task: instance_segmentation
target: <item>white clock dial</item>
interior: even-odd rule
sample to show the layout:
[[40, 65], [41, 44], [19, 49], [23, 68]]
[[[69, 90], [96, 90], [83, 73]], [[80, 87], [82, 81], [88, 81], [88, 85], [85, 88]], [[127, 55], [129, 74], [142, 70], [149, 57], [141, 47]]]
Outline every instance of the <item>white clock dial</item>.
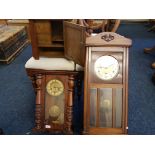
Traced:
[[102, 56], [97, 59], [95, 63], [94, 68], [96, 74], [100, 79], [105, 80], [110, 80], [114, 78], [118, 73], [119, 69], [119, 64], [117, 60], [117, 59], [112, 56], [105, 55], [107, 56]]

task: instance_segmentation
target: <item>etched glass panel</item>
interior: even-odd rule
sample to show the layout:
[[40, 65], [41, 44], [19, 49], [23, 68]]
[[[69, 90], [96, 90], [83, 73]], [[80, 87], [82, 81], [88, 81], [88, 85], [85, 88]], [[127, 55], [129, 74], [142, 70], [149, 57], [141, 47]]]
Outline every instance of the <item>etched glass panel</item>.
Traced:
[[116, 107], [115, 105], [116, 109], [116, 126], [117, 128], [121, 128], [122, 126], [122, 122], [121, 124], [122, 120], [122, 88], [117, 88], [116, 91], [116, 102], [115, 100]]
[[112, 89], [110, 88], [102, 88], [104, 89], [100, 89], [99, 94], [99, 110], [100, 108], [99, 113], [99, 126], [102, 127], [112, 127]]
[[97, 101], [97, 89], [96, 88], [92, 89], [94, 88], [90, 89], [90, 125], [91, 127], [95, 127], [96, 125], [96, 109], [97, 105], [96, 107]]
[[57, 90], [61, 90], [60, 89], [56, 84], [53, 87], [51, 84], [51, 88], [48, 88], [54, 93], [51, 93], [51, 94], [47, 92], [47, 88], [46, 87], [45, 103], [45, 116], [46, 124], [63, 124], [64, 122], [64, 102], [65, 98], [64, 91], [61, 92], [56, 94]]

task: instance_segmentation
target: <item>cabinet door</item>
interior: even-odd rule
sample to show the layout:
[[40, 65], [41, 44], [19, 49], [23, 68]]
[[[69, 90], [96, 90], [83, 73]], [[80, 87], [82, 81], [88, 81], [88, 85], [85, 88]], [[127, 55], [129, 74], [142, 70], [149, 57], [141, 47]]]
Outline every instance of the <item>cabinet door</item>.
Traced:
[[65, 52], [65, 56], [69, 59], [73, 60], [74, 62], [83, 66], [84, 66], [85, 62], [85, 46], [86, 34], [85, 36], [86, 27], [76, 24], [70, 22], [64, 21], [64, 42]]

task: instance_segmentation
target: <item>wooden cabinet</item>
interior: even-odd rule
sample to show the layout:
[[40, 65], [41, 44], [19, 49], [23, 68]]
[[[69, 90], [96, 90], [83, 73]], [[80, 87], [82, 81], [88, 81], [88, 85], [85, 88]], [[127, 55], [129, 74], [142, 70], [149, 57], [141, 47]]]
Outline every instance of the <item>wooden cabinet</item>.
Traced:
[[71, 23], [64, 20], [30, 20], [30, 29], [32, 41], [32, 45], [33, 57], [38, 60], [40, 56], [49, 57], [65, 57], [72, 60], [76, 63], [81, 65], [84, 66], [85, 60], [85, 42], [86, 34], [85, 36], [86, 27]]
[[32, 46], [33, 56], [35, 59], [39, 59], [40, 56], [49, 57], [64, 57], [64, 49], [63, 32], [63, 20], [30, 20], [30, 30], [32, 42]]

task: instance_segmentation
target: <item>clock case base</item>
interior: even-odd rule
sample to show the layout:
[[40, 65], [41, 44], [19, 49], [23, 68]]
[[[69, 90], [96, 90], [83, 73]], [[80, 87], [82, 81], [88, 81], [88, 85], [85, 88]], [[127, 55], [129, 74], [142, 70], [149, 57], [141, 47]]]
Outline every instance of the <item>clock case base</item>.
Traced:
[[[77, 81], [77, 85], [78, 93], [77, 95], [78, 99], [80, 98], [81, 94], [81, 83], [83, 79], [83, 73], [82, 71], [76, 72], [78, 71], [55, 71], [35, 69], [29, 69], [27, 68], [26, 70], [27, 74], [31, 80], [32, 82], [33, 87], [35, 91], [36, 96], [35, 113], [35, 127], [31, 130], [36, 133], [38, 132], [42, 132], [58, 134], [69, 134], [67, 135], [73, 134], [73, 113], [74, 99], [74, 95], [75, 81]], [[46, 76], [57, 77], [60, 79], [67, 78], [67, 79], [64, 84], [64, 85], [68, 86], [65, 88], [67, 88], [65, 95], [64, 108], [65, 106], [64, 117], [64, 122], [62, 125], [56, 124], [50, 124], [50, 125], [49, 129], [48, 126], [46, 129], [46, 124], [47, 120], [45, 120], [45, 104], [46, 104], [44, 100], [45, 96], [44, 96], [46, 85], [45, 78]]]

